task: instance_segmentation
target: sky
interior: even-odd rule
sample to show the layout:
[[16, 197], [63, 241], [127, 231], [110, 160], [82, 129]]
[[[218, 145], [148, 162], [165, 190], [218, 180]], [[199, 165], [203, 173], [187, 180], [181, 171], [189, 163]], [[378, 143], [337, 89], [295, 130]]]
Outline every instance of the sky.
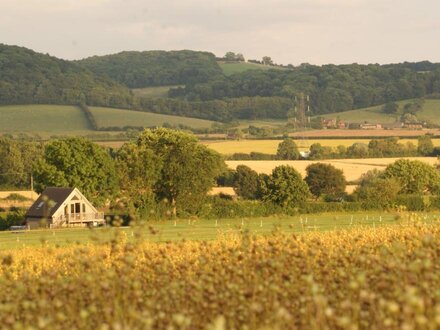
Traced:
[[440, 0], [432, 0], [225, 0], [0, 0], [0, 43], [22, 46], [65, 59], [78, 59], [96, 55], [111, 54], [126, 50], [175, 50], [186, 49], [210, 51], [221, 57], [228, 51], [244, 54], [246, 59], [260, 59], [264, 56], [271, 56], [275, 63], [298, 65], [302, 63], [320, 64], [367, 63], [391, 63], [427, 60], [440, 63]]

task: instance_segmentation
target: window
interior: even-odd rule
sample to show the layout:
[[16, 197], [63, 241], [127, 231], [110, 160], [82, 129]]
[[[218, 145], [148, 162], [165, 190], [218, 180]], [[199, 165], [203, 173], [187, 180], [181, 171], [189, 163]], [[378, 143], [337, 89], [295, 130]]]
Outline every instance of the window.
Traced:
[[81, 213], [81, 203], [75, 203], [75, 213]]
[[82, 204], [82, 212], [85, 213], [86, 211], [86, 209], [85, 204]]

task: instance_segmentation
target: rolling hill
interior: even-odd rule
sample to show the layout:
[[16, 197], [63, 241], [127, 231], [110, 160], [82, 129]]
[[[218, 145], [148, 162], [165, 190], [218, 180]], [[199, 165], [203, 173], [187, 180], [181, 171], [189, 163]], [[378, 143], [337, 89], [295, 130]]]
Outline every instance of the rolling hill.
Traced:
[[126, 106], [131, 96], [129, 89], [110, 79], [96, 74], [74, 63], [44, 54], [38, 53], [23, 47], [0, 44], [0, 104], [77, 104], [81, 102], [98, 105]]
[[140, 127], [149, 127], [162, 126], [166, 123], [172, 126], [177, 126], [182, 125], [193, 128], [210, 128], [214, 122], [212, 121], [193, 118], [184, 117], [152, 113], [119, 109], [96, 107], [89, 107], [89, 108], [95, 119], [99, 128], [114, 127], [119, 127], [121, 128], [125, 126]]
[[222, 75], [222, 71], [216, 61], [214, 54], [207, 52], [202, 52], [186, 50], [180, 51], [147, 51], [141, 52], [131, 51], [127, 51], [116, 54], [101, 56], [94, 56], [82, 60], [76, 61], [77, 64], [98, 74], [107, 76], [131, 88], [140, 88], [152, 86], [157, 86], [178, 85], [192, 83], [204, 83], [218, 75]]
[[[323, 115], [320, 117], [327, 118], [339, 118], [344, 121], [360, 123], [365, 121], [372, 123], [390, 124], [396, 122], [399, 118], [402, 112], [404, 105], [414, 100], [404, 100], [396, 102], [399, 106], [399, 111], [395, 114], [387, 114], [382, 112], [382, 105], [354, 110], [334, 113]], [[424, 103], [421, 111], [417, 112], [417, 118], [422, 121], [426, 121], [440, 126], [440, 99], [426, 99]]]
[[[12, 134], [23, 133], [31, 133], [38, 134], [45, 137], [52, 135], [88, 135], [94, 133], [98, 133], [92, 127], [84, 114], [79, 107], [64, 105], [13, 105], [11, 106], [0, 106], [0, 134], [8, 133]], [[115, 127], [122, 128], [127, 126], [138, 127], [150, 127], [161, 126], [165, 123], [175, 126], [183, 125], [187, 127], [196, 128], [210, 128], [214, 122], [206, 120], [168, 115], [110, 108], [96, 107], [89, 108], [95, 119], [99, 128], [108, 127]]]

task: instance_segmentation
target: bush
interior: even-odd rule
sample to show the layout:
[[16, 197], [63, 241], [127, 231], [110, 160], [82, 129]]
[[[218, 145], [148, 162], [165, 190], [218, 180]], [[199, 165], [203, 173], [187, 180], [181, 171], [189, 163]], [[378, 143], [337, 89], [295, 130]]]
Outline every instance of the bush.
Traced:
[[301, 213], [315, 213], [338, 212], [346, 212], [348, 211], [353, 212], [362, 211], [363, 207], [362, 203], [356, 202], [307, 202], [300, 209]]
[[405, 206], [408, 211], [423, 211], [429, 208], [429, 202], [428, 202], [420, 195], [400, 195], [397, 197], [396, 204], [399, 206]]
[[258, 201], [253, 201], [245, 200], [239, 201], [227, 200], [216, 196], [211, 198], [204, 206], [198, 215], [203, 218], [211, 219], [226, 218], [258, 217], [266, 217], [271, 215], [287, 213], [282, 208], [271, 203], [266, 203]]

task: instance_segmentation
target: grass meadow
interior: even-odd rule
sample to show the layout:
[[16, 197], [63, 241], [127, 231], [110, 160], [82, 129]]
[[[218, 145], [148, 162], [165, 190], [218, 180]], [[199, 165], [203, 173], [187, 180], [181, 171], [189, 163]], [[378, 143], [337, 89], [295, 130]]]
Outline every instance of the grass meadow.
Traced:
[[88, 122], [84, 114], [76, 106], [52, 105], [14, 105], [12, 106], [0, 106], [0, 132], [8, 133], [25, 132], [31, 132], [35, 133], [44, 132], [60, 133], [69, 132], [81, 132], [88, 133], [92, 132]]
[[184, 117], [167, 115], [152, 113], [136, 111], [98, 107], [89, 107], [89, 108], [96, 120], [98, 127], [116, 127], [133, 126], [137, 127], [141, 126], [148, 127], [162, 126], [164, 123], [168, 123], [172, 125], [177, 125], [182, 124], [190, 127], [199, 128], [210, 128], [214, 122], [212, 121], [193, 118]]
[[[400, 114], [386, 114], [382, 112], [382, 105], [360, 109], [323, 115], [321, 116], [325, 118], [339, 118], [346, 121], [354, 123], [359, 123], [365, 121], [372, 123], [390, 124], [395, 122], [400, 116]], [[417, 117], [419, 120], [428, 121], [438, 125], [440, 124], [440, 100], [432, 99], [426, 99], [423, 105], [423, 109], [417, 113]], [[402, 110], [404, 105], [411, 102], [413, 100], [405, 100], [396, 102], [400, 107], [400, 111]]]
[[[149, 221], [142, 226], [124, 227], [112, 227], [88, 229], [82, 228], [52, 229], [13, 232], [7, 231], [0, 232], [0, 250], [19, 249], [28, 247], [47, 246], [57, 246], [78, 245], [110, 242], [117, 232], [125, 235], [128, 241], [141, 237], [148, 242], [163, 242], [187, 240], [201, 241], [214, 240], [229, 235], [246, 231], [252, 234], [269, 234], [275, 230], [287, 233], [302, 233], [314, 231], [321, 231], [340, 230], [356, 228], [375, 228], [380, 226], [400, 223], [397, 214], [384, 212], [366, 212], [358, 213], [344, 213], [314, 214], [289, 217], [285, 216], [261, 218], [226, 219], [211, 220], [199, 219], [188, 219]], [[423, 214], [423, 219], [429, 223], [438, 221], [440, 214], [435, 213]]]
[[143, 97], [158, 98], [164, 98], [168, 97], [168, 92], [171, 88], [175, 88], [183, 85], [171, 85], [169, 86], [165, 86], [149, 87], [134, 89], [132, 89], [133, 93], [137, 96]]

